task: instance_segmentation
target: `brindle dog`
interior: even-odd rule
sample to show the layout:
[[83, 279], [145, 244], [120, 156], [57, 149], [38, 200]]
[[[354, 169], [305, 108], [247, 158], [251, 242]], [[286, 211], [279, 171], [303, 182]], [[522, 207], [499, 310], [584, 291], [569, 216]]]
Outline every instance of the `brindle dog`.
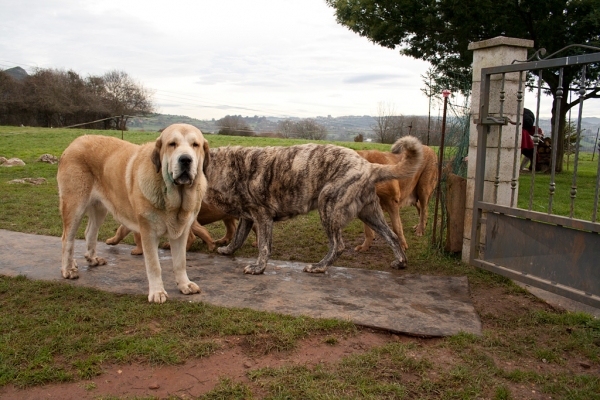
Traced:
[[208, 181], [206, 201], [240, 220], [232, 242], [227, 246], [216, 249], [220, 254], [231, 255], [243, 245], [254, 223], [257, 229], [259, 255], [256, 263], [245, 267], [244, 272], [250, 274], [263, 274], [271, 253], [273, 221], [285, 220], [318, 208], [322, 223], [329, 240], [329, 252], [319, 263], [305, 267], [304, 272], [324, 272], [343, 252], [342, 230], [353, 218], [359, 218], [387, 241], [396, 257], [391, 266], [398, 269], [406, 267], [406, 257], [399, 244], [398, 237], [387, 227], [374, 186], [377, 182], [410, 177], [418, 171], [422, 162], [422, 146], [417, 138], [405, 137], [398, 140], [391, 148], [397, 152], [403, 151], [407, 155], [398, 164], [392, 165], [371, 164], [351, 149], [332, 145], [309, 144], [286, 147], [221, 147], [210, 151], [210, 164], [205, 171]]

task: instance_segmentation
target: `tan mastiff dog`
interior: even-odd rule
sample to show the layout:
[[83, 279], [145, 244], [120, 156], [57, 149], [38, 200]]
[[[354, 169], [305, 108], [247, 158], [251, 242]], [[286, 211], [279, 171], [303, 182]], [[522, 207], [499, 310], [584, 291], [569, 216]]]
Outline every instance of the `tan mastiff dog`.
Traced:
[[[420, 218], [418, 224], [413, 227], [416, 236], [424, 236], [428, 215], [429, 202], [437, 184], [438, 170], [438, 164], [434, 150], [427, 146], [423, 145], [423, 162], [419, 170], [411, 177], [377, 183], [376, 190], [383, 211], [389, 214], [393, 230], [398, 237], [403, 250], [407, 250], [408, 246], [405, 237], [399, 212], [400, 208], [412, 205], [416, 206]], [[401, 161], [405, 155], [399, 153], [398, 149], [393, 147], [391, 152], [384, 152], [376, 150], [365, 150], [357, 151], [359, 155], [372, 163], [394, 165]], [[368, 251], [375, 237], [375, 233], [368, 225], [364, 224], [365, 239], [363, 243], [355, 248], [356, 251], [363, 252]]]
[[[223, 245], [229, 243], [233, 236], [236, 228], [236, 219], [222, 212], [215, 207], [203, 201], [198, 215], [191, 227], [186, 246], [186, 250], [189, 250], [193, 244], [197, 236], [206, 243], [209, 251], [213, 251], [217, 245]], [[207, 229], [203, 225], [222, 220], [226, 229], [226, 234], [222, 238], [215, 241], [212, 237]], [[117, 245], [132, 231], [125, 226], [120, 224], [114, 236], [106, 240], [105, 244], [112, 245]], [[143, 251], [139, 234], [140, 233], [134, 232], [134, 239], [136, 246], [131, 252], [132, 255], [142, 255]], [[170, 248], [168, 242], [162, 248]]]
[[175, 277], [178, 289], [184, 294], [200, 293], [200, 288], [187, 277], [185, 248], [190, 228], [198, 213], [207, 185], [204, 169], [209, 159], [209, 147], [200, 130], [188, 124], [175, 124], [166, 128], [155, 142], [142, 145], [137, 145], [111, 137], [86, 135], [75, 139], [64, 152], [59, 163], [57, 178], [59, 189], [61, 215], [63, 222], [61, 275], [68, 279], [78, 279], [78, 266], [73, 258], [75, 235], [85, 213], [89, 217], [85, 233], [87, 248], [85, 257], [90, 266], [104, 265], [107, 261], [97, 256], [96, 247], [98, 231], [108, 211], [120, 222], [132, 230], [140, 233], [149, 284], [149, 302], [164, 303], [168, 296], [164, 289], [157, 249], [160, 236], [166, 234], [170, 240]]

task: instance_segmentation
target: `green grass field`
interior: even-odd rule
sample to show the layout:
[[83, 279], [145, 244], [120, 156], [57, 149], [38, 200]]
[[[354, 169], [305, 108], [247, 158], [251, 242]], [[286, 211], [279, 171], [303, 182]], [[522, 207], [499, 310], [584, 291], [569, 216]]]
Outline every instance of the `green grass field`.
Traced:
[[[418, 220], [413, 207], [400, 211], [408, 244], [409, 269], [404, 273], [467, 276], [474, 304], [484, 325], [482, 337], [463, 334], [441, 339], [412, 338], [348, 355], [338, 362], [320, 362], [314, 367], [298, 365], [273, 368], [249, 369], [246, 375], [250, 383], [237, 382], [226, 377], [206, 398], [342, 399], [473, 399], [478, 398], [511, 399], [531, 398], [600, 399], [600, 322], [588, 314], [563, 312], [549, 307], [503, 277], [464, 264], [458, 258], [438, 253], [429, 246], [430, 237], [416, 238], [410, 228]], [[148, 304], [145, 296], [119, 295], [54, 283], [0, 276], [0, 387], [11, 384], [21, 387], [83, 380], [93, 389], [93, 379], [102, 379], [103, 367], [108, 363], [170, 365], [201, 357], [209, 357], [221, 348], [223, 340], [235, 335], [244, 338], [244, 351], [257, 357], [267, 353], [293, 351], [304, 338], [315, 337], [335, 347], [337, 339], [359, 334], [363, 328], [341, 320], [323, 320], [238, 309], [229, 309], [198, 303], [171, 301], [161, 305]], [[0, 229], [59, 236], [61, 232], [56, 178], [57, 166], [34, 162], [43, 153], [59, 155], [74, 138], [82, 134], [109, 134], [120, 137], [122, 132], [28, 128], [0, 127], [0, 156], [21, 158], [28, 164], [22, 167], [0, 168]], [[327, 240], [322, 231], [317, 213], [313, 213], [275, 224], [272, 259], [317, 262], [327, 250]], [[355, 220], [343, 231], [347, 249], [335, 265], [390, 271], [391, 251], [381, 240], [375, 242], [373, 251], [358, 254], [350, 250], [362, 241], [362, 224]], [[304, 141], [214, 136], [208, 138], [210, 146], [237, 145], [288, 145]], [[581, 168], [581, 185], [578, 197], [583, 205], [589, 203], [587, 180], [592, 166]], [[125, 139], [135, 143], [153, 141], [158, 133], [125, 132]], [[37, 186], [6, 183], [14, 178], [45, 177], [49, 183]], [[101, 229], [99, 241], [112, 235], [118, 224], [109, 217]], [[339, 144], [355, 148], [374, 148], [388, 151], [389, 145], [343, 142]], [[241, 257], [256, 257], [256, 249], [248, 242], [235, 254]], [[207, 226], [212, 236], [223, 235], [222, 223]], [[197, 240], [191, 251], [208, 253], [206, 246]], [[545, 176], [537, 175], [536, 179], [543, 193]], [[78, 237], [83, 238], [84, 223]]]
[[[598, 172], [598, 154], [592, 162], [592, 153], [580, 153], [575, 185], [577, 190], [573, 204], [573, 218], [590, 221], [593, 214], [597, 172]], [[573, 182], [573, 161], [571, 160], [570, 168], [555, 176], [555, 193], [552, 200], [552, 214], [570, 217], [572, 200], [571, 193]], [[550, 198], [550, 185], [551, 175], [536, 173], [534, 180], [534, 192], [531, 210], [534, 211], [548, 213]], [[521, 175], [519, 180], [520, 186], [518, 204], [518, 208], [529, 209], [531, 180], [533, 175], [527, 173]]]

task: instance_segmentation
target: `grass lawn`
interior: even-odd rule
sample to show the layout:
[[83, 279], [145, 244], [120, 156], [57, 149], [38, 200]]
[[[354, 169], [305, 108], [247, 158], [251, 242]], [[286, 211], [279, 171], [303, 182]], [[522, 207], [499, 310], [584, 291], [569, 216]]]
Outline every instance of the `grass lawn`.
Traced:
[[[592, 162], [592, 153], [580, 153], [575, 185], [576, 191], [574, 198], [570, 195], [573, 184], [573, 163], [572, 159], [569, 171], [565, 168], [562, 173], [555, 175], [555, 193], [552, 200], [552, 214], [570, 217], [572, 201], [573, 203], [573, 218], [591, 221], [594, 207], [594, 199], [598, 166], [598, 154]], [[534, 188], [531, 211], [547, 213], [549, 207], [551, 174], [536, 173], [534, 178]], [[533, 176], [529, 173], [520, 175], [519, 182], [520, 186], [518, 204], [518, 208], [529, 209], [531, 181]]]
[[[401, 211], [408, 246], [409, 269], [395, 272], [468, 277], [474, 305], [483, 323], [483, 336], [464, 334], [438, 339], [404, 337], [397, 340], [388, 334], [385, 345], [362, 348], [330, 362], [325, 356], [310, 363], [248, 368], [242, 380], [226, 376], [204, 396], [211, 399], [242, 398], [332, 398], [466, 399], [477, 398], [510, 399], [533, 398], [600, 399], [600, 321], [585, 313], [569, 313], [551, 308], [501, 276], [466, 265], [455, 257], [441, 254], [429, 248], [430, 237], [416, 238], [410, 228], [419, 220], [413, 207]], [[0, 276], [0, 398], [6, 387], [30, 388], [51, 383], [84, 382], [93, 398], [110, 398], [94, 392], [95, 382], [101, 381], [107, 365], [180, 365], [191, 360], [209, 359], [231, 347], [257, 359], [275, 354], [293, 354], [309, 340], [334, 348], [347, 338], [360, 337], [368, 330], [341, 320], [325, 320], [211, 306], [207, 304], [170, 301], [162, 305], [148, 304], [145, 296], [118, 295], [56, 283]], [[0, 156], [21, 158], [28, 164], [22, 167], [0, 168], [0, 229], [57, 236], [61, 235], [56, 178], [57, 166], [34, 162], [44, 152], [58, 156], [75, 137], [82, 134], [111, 134], [120, 138], [122, 132], [4, 127], [0, 127]], [[316, 212], [275, 224], [272, 259], [318, 262], [328, 247]], [[376, 240], [370, 252], [357, 254], [351, 249], [362, 241], [362, 224], [355, 220], [345, 230], [346, 251], [335, 265], [388, 271], [393, 256], [382, 240]], [[227, 145], [287, 145], [304, 141], [212, 136], [207, 136], [211, 147]], [[157, 133], [125, 132], [125, 138], [137, 144], [156, 139]], [[48, 183], [37, 186], [6, 183], [12, 179], [45, 177]], [[99, 241], [112, 236], [118, 224], [109, 217], [100, 231]], [[257, 257], [250, 240], [235, 254], [241, 257]], [[368, 148], [389, 149], [386, 144], [340, 143], [356, 149]], [[207, 226], [214, 238], [224, 234], [222, 223]], [[586, 204], [588, 191], [584, 177], [577, 196]], [[190, 251], [209, 253], [205, 245], [198, 240]], [[536, 175], [536, 183], [547, 193], [546, 176]], [[240, 345], [225, 344], [240, 339]], [[84, 223], [78, 237], [83, 238]]]

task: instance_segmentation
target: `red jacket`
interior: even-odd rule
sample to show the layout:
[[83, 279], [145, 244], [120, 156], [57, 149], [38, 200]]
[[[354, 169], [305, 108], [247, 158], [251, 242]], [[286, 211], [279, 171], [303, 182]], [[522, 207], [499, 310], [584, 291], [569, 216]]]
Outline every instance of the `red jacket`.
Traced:
[[[522, 136], [521, 149], [532, 149], [534, 148], [534, 144], [532, 136], [533, 136], [535, 131], [535, 127], [533, 127], [529, 130], [523, 129], [522, 132]], [[541, 128], [538, 128], [538, 134], [543, 137], [543, 132]]]

